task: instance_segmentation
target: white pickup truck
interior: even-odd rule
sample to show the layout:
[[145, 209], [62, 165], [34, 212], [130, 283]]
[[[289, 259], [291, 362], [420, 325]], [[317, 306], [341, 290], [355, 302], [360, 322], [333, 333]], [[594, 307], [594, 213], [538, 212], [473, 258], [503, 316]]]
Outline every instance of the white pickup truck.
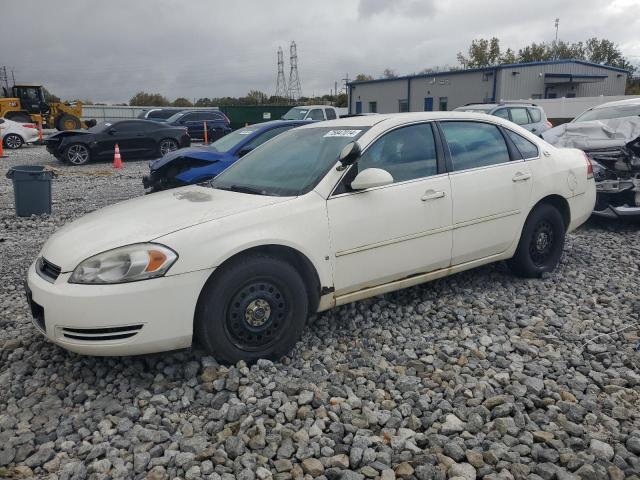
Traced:
[[332, 120], [340, 117], [340, 110], [346, 111], [347, 109], [342, 109], [330, 106], [322, 105], [309, 105], [307, 106], [298, 106], [292, 108], [281, 118], [285, 120], [312, 120], [317, 121]]

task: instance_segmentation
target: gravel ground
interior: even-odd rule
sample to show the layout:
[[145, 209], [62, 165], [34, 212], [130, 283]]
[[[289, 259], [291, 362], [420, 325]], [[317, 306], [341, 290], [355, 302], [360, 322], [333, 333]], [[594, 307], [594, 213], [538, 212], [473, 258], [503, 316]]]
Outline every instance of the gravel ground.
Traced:
[[[29, 147], [0, 161], [0, 478], [32, 477], [58, 479], [209, 479], [370, 478], [563, 480], [640, 478], [640, 381], [638, 344], [640, 299], [640, 234], [638, 225], [590, 224], [569, 236], [561, 267], [542, 280], [514, 279], [500, 263], [386, 296], [362, 301], [326, 312], [306, 332], [294, 351], [280, 362], [261, 361], [254, 365], [223, 366], [197, 350], [130, 358], [88, 358], [69, 353], [42, 339], [32, 326], [22, 287], [25, 271], [50, 233], [66, 222], [99, 207], [142, 194], [141, 177], [147, 162], [126, 163], [123, 171], [114, 172], [108, 163], [70, 168], [58, 165], [41, 147]], [[43, 163], [62, 168], [54, 184], [53, 216], [22, 219], [14, 218], [12, 191], [4, 174], [10, 165]]]

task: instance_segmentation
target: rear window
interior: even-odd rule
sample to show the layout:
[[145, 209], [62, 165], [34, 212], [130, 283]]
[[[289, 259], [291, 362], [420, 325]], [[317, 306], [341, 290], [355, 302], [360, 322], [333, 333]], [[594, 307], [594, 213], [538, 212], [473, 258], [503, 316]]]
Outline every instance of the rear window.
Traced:
[[534, 108], [529, 108], [528, 111], [531, 118], [534, 123], [540, 122], [542, 118], [540, 109]]
[[520, 135], [508, 129], [504, 129], [509, 137], [514, 143], [521, 154], [523, 159], [537, 158], [539, 155], [537, 146], [532, 142], [528, 140]]

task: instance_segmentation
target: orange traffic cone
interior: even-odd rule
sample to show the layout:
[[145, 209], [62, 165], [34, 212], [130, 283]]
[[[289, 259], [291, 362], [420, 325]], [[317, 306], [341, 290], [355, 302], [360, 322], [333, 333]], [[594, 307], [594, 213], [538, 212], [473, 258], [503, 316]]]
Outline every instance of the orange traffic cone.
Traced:
[[4, 140], [1, 136], [0, 139], [0, 158], [8, 158], [8, 155], [5, 155], [3, 149], [3, 144]]
[[38, 139], [40, 144], [44, 143], [43, 142], [43, 135], [42, 122], [38, 122]]
[[124, 166], [123, 165], [121, 158], [118, 144], [116, 144], [115, 147], [114, 157], [113, 166], [114, 169], [120, 169]]
[[205, 145], [208, 144], [208, 136], [207, 123], [205, 120], [203, 124], [204, 128], [204, 135], [203, 140]]

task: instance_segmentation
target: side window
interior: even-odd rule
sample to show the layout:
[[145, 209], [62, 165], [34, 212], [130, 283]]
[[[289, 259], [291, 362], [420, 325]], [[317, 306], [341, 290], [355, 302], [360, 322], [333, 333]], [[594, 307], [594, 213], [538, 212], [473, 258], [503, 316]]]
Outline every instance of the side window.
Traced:
[[526, 108], [521, 107], [519, 108], [510, 108], [511, 117], [513, 122], [519, 125], [524, 125], [530, 123]]
[[431, 124], [419, 124], [400, 128], [392, 131], [380, 138], [370, 147], [366, 151], [358, 161], [357, 166], [358, 170], [362, 171], [367, 168], [380, 168], [390, 172], [395, 182], [400, 182], [429, 176], [437, 174], [437, 160], [435, 142]]
[[499, 129], [494, 125], [478, 122], [456, 122], [448, 121], [440, 124], [451, 155], [454, 171], [464, 170], [510, 162], [510, 157], [506, 142]]
[[506, 119], [506, 120], [510, 120], [509, 116], [508, 109], [504, 108], [502, 108], [497, 110], [492, 114], [495, 116]]
[[320, 121], [324, 120], [324, 116], [321, 109], [312, 109], [308, 115], [307, 119], [308, 118], [312, 120], [320, 120]]
[[198, 116], [200, 115], [197, 113], [187, 113], [179, 120], [184, 121], [186, 122], [189, 121], [195, 121], [199, 120]]
[[243, 147], [243, 149], [253, 149], [280, 134], [294, 127], [290, 125], [288, 126], [280, 127], [271, 129], [261, 134], [256, 137]]
[[448, 97], [439, 97], [439, 111], [447, 111], [448, 107]]
[[206, 112], [201, 114], [202, 116], [202, 120], [211, 121], [218, 121], [222, 120], [222, 116], [220, 114], [208, 112]]
[[542, 117], [541, 115], [541, 111], [537, 108], [528, 108], [528, 111], [531, 118], [534, 123], [540, 122]]
[[113, 127], [115, 131], [121, 133], [132, 132], [141, 130], [140, 124], [136, 122], [120, 122], [115, 124], [114, 123]]
[[506, 128], [504, 129], [509, 137], [514, 143], [521, 154], [523, 159], [528, 159], [535, 158], [539, 156], [538, 148], [534, 143], [530, 141], [518, 134]]
[[337, 117], [335, 112], [333, 108], [329, 108], [325, 109], [325, 112], [327, 120], [336, 119]]
[[377, 103], [376, 101], [372, 101], [370, 102], [369, 103], [369, 112], [372, 113], [377, 113]]

